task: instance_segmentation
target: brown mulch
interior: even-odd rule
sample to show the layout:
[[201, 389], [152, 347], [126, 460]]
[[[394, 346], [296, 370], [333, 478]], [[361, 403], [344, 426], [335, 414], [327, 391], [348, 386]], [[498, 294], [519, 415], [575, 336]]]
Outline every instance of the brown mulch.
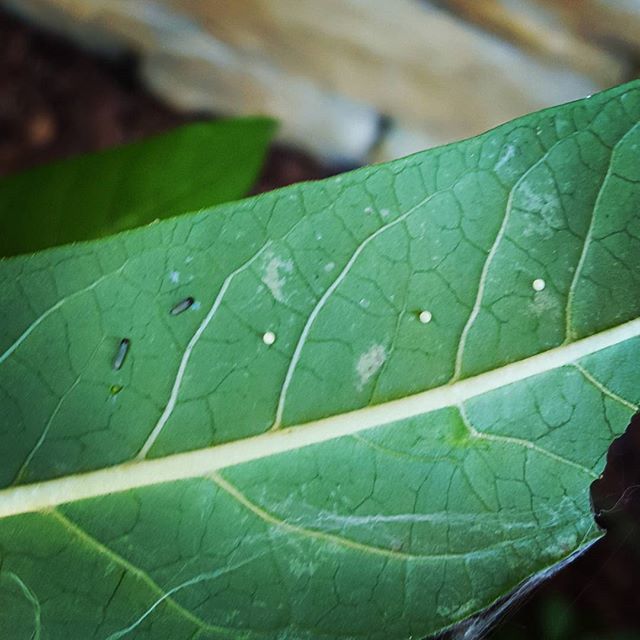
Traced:
[[[0, 176], [73, 155], [102, 149], [163, 132], [186, 122], [213, 118], [214, 114], [178, 112], [147, 92], [137, 79], [135, 58], [126, 56], [105, 60], [73, 46], [63, 39], [36, 29], [0, 9]], [[253, 191], [257, 193], [304, 180], [322, 178], [334, 174], [337, 169], [325, 166], [300, 151], [280, 145], [273, 145], [261, 176]]]

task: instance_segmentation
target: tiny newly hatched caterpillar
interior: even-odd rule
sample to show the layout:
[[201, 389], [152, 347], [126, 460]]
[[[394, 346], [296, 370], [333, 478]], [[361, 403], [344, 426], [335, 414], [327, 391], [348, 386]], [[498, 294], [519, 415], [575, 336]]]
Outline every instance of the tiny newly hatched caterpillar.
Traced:
[[127, 338], [123, 338], [120, 343], [117, 352], [113, 361], [113, 369], [117, 370], [121, 369], [126, 357], [130, 347], [130, 340]]
[[180, 314], [190, 308], [194, 303], [194, 297], [188, 297], [174, 305], [170, 311], [170, 314], [174, 316]]

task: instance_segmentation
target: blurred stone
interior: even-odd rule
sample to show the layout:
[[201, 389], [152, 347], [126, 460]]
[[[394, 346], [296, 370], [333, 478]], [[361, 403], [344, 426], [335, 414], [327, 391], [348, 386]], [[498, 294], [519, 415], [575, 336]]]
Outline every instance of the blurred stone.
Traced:
[[[574, 99], [623, 80], [626, 76], [626, 62], [589, 40], [559, 7], [551, 8], [545, 0], [487, 0], [483, 2], [441, 0], [449, 13], [417, 0], [215, 0], [0, 0], [5, 4], [93, 46], [108, 50], [129, 46], [141, 54], [143, 75], [151, 87], [174, 106], [236, 115], [266, 113], [281, 120], [281, 138], [321, 157], [347, 162], [388, 159], [430, 145], [470, 136], [529, 111]], [[393, 123], [380, 140], [381, 117]], [[483, 30], [468, 23], [467, 18], [484, 24]], [[455, 8], [465, 19], [450, 14]], [[567, 0], [556, 5], [576, 4]], [[590, 0], [588, 5], [606, 4]]]

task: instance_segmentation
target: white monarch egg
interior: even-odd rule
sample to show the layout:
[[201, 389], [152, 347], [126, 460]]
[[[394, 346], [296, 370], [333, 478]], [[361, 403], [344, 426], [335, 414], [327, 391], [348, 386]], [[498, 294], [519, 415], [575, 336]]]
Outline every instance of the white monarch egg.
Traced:
[[544, 279], [540, 278], [536, 278], [532, 283], [532, 286], [535, 291], [539, 292], [545, 289], [546, 285], [546, 283]]
[[126, 357], [130, 347], [130, 341], [127, 337], [121, 340], [113, 362], [113, 369], [117, 370], [121, 369]]

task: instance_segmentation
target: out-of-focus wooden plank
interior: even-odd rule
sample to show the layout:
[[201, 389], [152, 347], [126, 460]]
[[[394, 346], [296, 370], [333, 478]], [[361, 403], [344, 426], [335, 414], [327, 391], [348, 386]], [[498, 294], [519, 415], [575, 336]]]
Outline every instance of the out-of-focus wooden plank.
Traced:
[[606, 85], [555, 61], [545, 62], [466, 24], [443, 12], [415, 0], [322, 0], [217, 0], [213, 2], [198, 0], [163, 0], [175, 9], [198, 18], [199, 23], [219, 40], [248, 55], [264, 60], [294, 76], [303, 76], [330, 91], [373, 106], [408, 128], [418, 129], [435, 141], [444, 141], [472, 134], [528, 111], [574, 98]]
[[627, 56], [636, 60], [640, 52], [640, 0], [534, 0], [539, 4], [544, 5], [554, 12], [556, 16], [577, 33], [581, 34], [585, 37], [603, 44], [618, 52], [622, 56]]
[[424, 2], [414, 0], [134, 0], [0, 0], [23, 12], [29, 11], [72, 32], [99, 34], [100, 38], [129, 46], [141, 53], [146, 80], [171, 103], [190, 108], [209, 109], [235, 114], [264, 113], [280, 119], [284, 138], [318, 154], [353, 160], [364, 159], [376, 140], [380, 114], [392, 119], [396, 134], [392, 144], [376, 144], [378, 152], [398, 154], [412, 150], [411, 138], [435, 144], [469, 136], [526, 112], [579, 97], [612, 83], [601, 74], [575, 70], [568, 62], [525, 51]]
[[557, 13], [565, 5], [566, 14], [580, 15], [583, 3], [569, 2], [565, 0], [555, 0], [550, 7], [541, 2], [525, 0], [438, 0], [437, 4], [447, 8], [472, 23], [545, 59], [555, 61], [585, 74], [606, 85], [614, 85], [622, 81], [628, 71], [628, 66], [622, 57], [615, 55], [599, 42], [589, 41], [586, 30], [577, 30], [566, 18], [563, 10], [563, 19], [558, 19]]

